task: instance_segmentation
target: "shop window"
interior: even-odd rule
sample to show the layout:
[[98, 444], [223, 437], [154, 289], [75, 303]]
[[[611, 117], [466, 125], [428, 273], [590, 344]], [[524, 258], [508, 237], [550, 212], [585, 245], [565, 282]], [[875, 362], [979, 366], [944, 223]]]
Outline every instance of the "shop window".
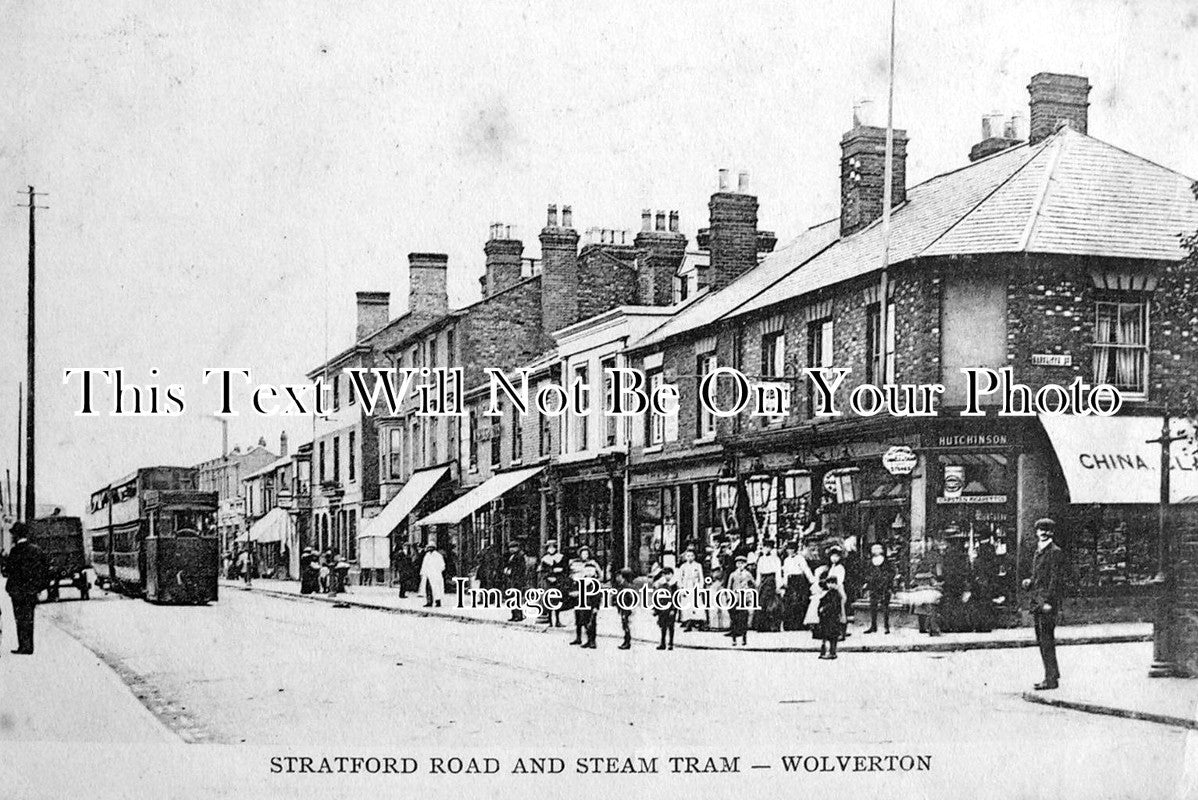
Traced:
[[353, 509], [348, 511], [347, 540], [348, 561], [355, 561], [357, 558], [357, 511]]
[[634, 539], [634, 550], [630, 555], [634, 561], [633, 568], [644, 574], [650, 573], [666, 551], [676, 552], [678, 548], [677, 496], [675, 486], [634, 491], [632, 498], [633, 505], [632, 516]]
[[895, 382], [895, 346], [896, 338], [895, 305], [891, 301], [887, 306], [887, 318], [884, 326], [881, 317], [879, 302], [872, 304], [867, 308], [866, 357], [866, 382], [876, 384], [891, 383]]
[[1149, 352], [1148, 343], [1148, 310], [1146, 302], [1130, 302], [1098, 301], [1096, 307], [1093, 359], [1093, 378], [1095, 383], [1107, 383], [1126, 393], [1146, 395]]
[[698, 390], [707, 376], [715, 372], [717, 365], [717, 359], [715, 354], [704, 354], [697, 357], [696, 382], [696, 389], [697, 427], [696, 434], [699, 439], [713, 438], [716, 433], [716, 416], [701, 401], [701, 394]]
[[[811, 322], [808, 326], [808, 344], [807, 348], [808, 358], [808, 366], [813, 369], [833, 367], [833, 322], [831, 318]], [[814, 394], [808, 390], [807, 397], [807, 417], [814, 417]]]
[[1140, 508], [1124, 506], [1096, 506], [1091, 510], [1059, 527], [1058, 542], [1064, 549], [1074, 577], [1074, 592], [1083, 595], [1106, 594], [1124, 587], [1146, 586], [1152, 583], [1159, 567], [1158, 512], [1155, 508]]

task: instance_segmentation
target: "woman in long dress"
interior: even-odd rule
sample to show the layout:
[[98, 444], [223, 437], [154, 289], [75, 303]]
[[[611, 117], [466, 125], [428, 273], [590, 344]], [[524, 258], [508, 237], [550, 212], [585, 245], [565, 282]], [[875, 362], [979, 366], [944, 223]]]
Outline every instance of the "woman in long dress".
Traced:
[[804, 619], [810, 598], [814, 576], [806, 558], [802, 544], [791, 544], [786, 550], [786, 556], [783, 562], [782, 575], [784, 589], [783, 604], [783, 629], [790, 631], [802, 630], [805, 626]]
[[677, 572], [677, 578], [678, 588], [681, 592], [681, 622], [683, 631], [690, 631], [704, 623], [706, 618], [705, 610], [696, 600], [696, 592], [704, 587], [704, 577], [702, 565], [696, 560], [694, 549], [687, 549], [683, 556], [683, 562]]

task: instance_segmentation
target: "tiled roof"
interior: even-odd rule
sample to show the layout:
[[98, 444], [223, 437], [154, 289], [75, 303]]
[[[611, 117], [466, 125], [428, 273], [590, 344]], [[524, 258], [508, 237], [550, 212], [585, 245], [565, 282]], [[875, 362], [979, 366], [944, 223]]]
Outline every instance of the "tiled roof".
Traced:
[[720, 291], [701, 294], [677, 314], [631, 345], [636, 348], [663, 341], [675, 335], [711, 322], [736, 308], [802, 265], [835, 240], [838, 235], [838, 220], [834, 219], [812, 227], [781, 249], [770, 254], [757, 266], [744, 274]]
[[[1066, 127], [1037, 146], [1020, 145], [908, 189], [906, 202], [892, 212], [890, 264], [897, 264], [917, 257], [1009, 252], [1027, 252], [1169, 260], [1183, 257], [1177, 234], [1198, 229], [1198, 205], [1190, 190], [1192, 179]], [[634, 344], [638, 348], [650, 346], [718, 319], [731, 319], [879, 269], [882, 257], [882, 232], [880, 222], [840, 239], [838, 219], [813, 227], [721, 291], [707, 296]]]
[[975, 210], [968, 214], [921, 254], [928, 255], [992, 252], [1029, 252], [1171, 260], [1183, 257], [1177, 234], [1198, 228], [1198, 205], [1191, 194], [1189, 178], [1113, 146], [1066, 128], [1049, 140], [1038, 155]]

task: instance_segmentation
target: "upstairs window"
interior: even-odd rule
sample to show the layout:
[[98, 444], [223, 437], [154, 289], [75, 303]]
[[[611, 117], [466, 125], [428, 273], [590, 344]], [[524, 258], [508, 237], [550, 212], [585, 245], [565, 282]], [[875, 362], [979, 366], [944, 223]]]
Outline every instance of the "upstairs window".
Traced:
[[1095, 383], [1107, 383], [1128, 394], [1146, 395], [1149, 353], [1148, 338], [1148, 310], [1146, 302], [1097, 301], [1096, 306], [1093, 358], [1093, 378]]
[[[614, 401], [614, 380], [610, 371], [616, 367], [616, 360], [613, 356], [603, 360], [600, 365], [604, 389], [604, 409], [610, 409]], [[617, 443], [619, 418], [613, 415], [604, 413], [604, 447], [614, 447]]]
[[522, 426], [518, 409], [513, 405], [511, 413], [510, 427], [511, 435], [511, 463], [517, 463], [522, 462], [523, 450]]
[[869, 306], [867, 310], [866, 357], [866, 382], [874, 384], [895, 383], [895, 307], [892, 301], [887, 307], [887, 318], [884, 326], [880, 312], [880, 304], [876, 303]]
[[[811, 322], [808, 327], [808, 366], [813, 369], [824, 368], [829, 368], [833, 366], [833, 322], [831, 318]], [[814, 417], [814, 393], [808, 390], [807, 399], [807, 417]]]
[[[705, 378], [716, 371], [717, 365], [717, 359], [715, 354], [704, 354], [697, 357], [696, 403], [697, 407], [697, 438], [704, 439], [714, 437], [716, 433], [716, 416], [701, 401], [701, 393], [697, 388], [702, 386]], [[718, 389], [713, 388], [713, 393]]]
[[[572, 417], [574, 432], [574, 451], [579, 452], [587, 450], [589, 443], [588, 438], [589, 424], [589, 400], [584, 400], [580, 408], [581, 413]], [[590, 387], [589, 366], [581, 365], [574, 369], [574, 386]]]
[[761, 377], [766, 378], [782, 378], [785, 374], [785, 336], [784, 332], [779, 331], [763, 335], [761, 346]]
[[[646, 415], [646, 440], [649, 446], [660, 446], [664, 443], [665, 433], [665, 416], [650, 410]], [[663, 384], [664, 380], [663, 373], [659, 370], [650, 373], [648, 380], [650, 396], [656, 396]]]

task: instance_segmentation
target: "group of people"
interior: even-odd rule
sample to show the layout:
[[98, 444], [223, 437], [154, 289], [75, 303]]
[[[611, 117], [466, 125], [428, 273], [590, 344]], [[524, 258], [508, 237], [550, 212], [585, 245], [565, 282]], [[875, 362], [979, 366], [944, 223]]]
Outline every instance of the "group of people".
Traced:
[[[746, 646], [750, 625], [758, 632], [809, 630], [821, 644], [819, 659], [837, 659], [837, 645], [847, 637], [852, 605], [863, 591], [869, 602], [869, 625], [863, 633], [877, 633], [880, 615], [884, 633], [891, 633], [891, 607], [897, 572], [882, 542], [871, 543], [867, 556], [857, 555], [855, 536], [823, 546], [790, 541], [777, 548], [769, 539], [756, 547], [752, 537], [723, 539], [701, 562], [695, 547], [688, 547], [675, 567], [668, 552], [653, 575], [640, 580], [629, 567], [612, 576], [613, 589], [634, 588], [643, 579], [680, 599], [654, 612], [661, 635], [657, 650], [673, 650], [676, 630], [726, 630], [734, 646]], [[526, 554], [520, 541], [512, 540], [503, 558], [483, 553], [474, 575], [485, 588], [524, 589], [536, 581], [543, 589], [557, 589], [573, 612], [575, 636], [570, 645], [595, 649], [598, 601], [581, 597], [578, 588], [582, 579], [604, 580], [604, 571], [586, 544], [580, 545], [572, 559], [560, 551], [556, 541], [548, 541], [539, 560]], [[1056, 688], [1059, 678], [1053, 634], [1063, 586], [1061, 550], [1052, 543], [1055, 524], [1046, 518], [1035, 523], [1039, 544], [1031, 578], [1023, 582], [1031, 594], [1036, 633], [1044, 660], [1046, 678], [1036, 688]], [[419, 592], [426, 597], [426, 606], [440, 605], [444, 590], [446, 561], [433, 543], [428, 544], [421, 562]], [[695, 601], [694, 589], [724, 587], [736, 594], [749, 589], [757, 591], [759, 609], [704, 607]], [[940, 588], [932, 608], [919, 608], [922, 629], [934, 635], [939, 634]], [[631, 609], [618, 609], [624, 639], [618, 649], [631, 649]], [[551, 627], [563, 627], [560, 609], [542, 608], [538, 621]], [[523, 621], [524, 610], [512, 609], [512, 621]]]
[[346, 591], [350, 566], [348, 562], [342, 558], [340, 552], [334, 549], [327, 549], [320, 553], [310, 547], [305, 547], [301, 552], [299, 563], [300, 569], [300, 588], [302, 594], [314, 594], [319, 593], [335, 595]]

